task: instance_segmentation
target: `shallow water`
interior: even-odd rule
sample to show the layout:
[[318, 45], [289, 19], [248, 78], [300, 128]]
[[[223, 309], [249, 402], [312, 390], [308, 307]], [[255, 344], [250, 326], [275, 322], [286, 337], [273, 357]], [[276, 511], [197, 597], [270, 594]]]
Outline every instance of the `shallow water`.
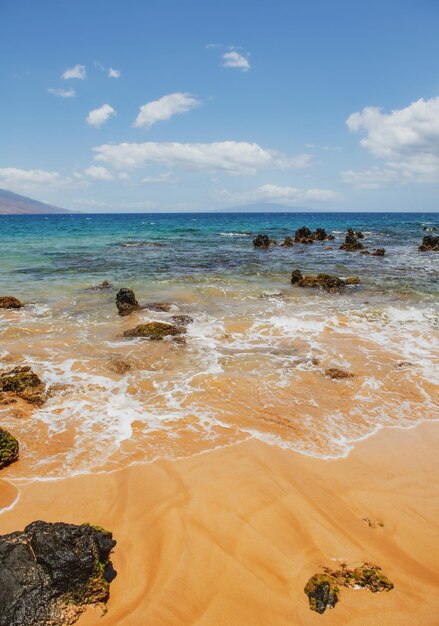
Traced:
[[[439, 254], [418, 252], [424, 226], [439, 225], [436, 214], [196, 214], [174, 215], [130, 215], [0, 216], [0, 295], [15, 295], [30, 305], [18, 311], [0, 311], [0, 353], [2, 369], [29, 363], [46, 383], [68, 383], [71, 387], [26, 418], [15, 407], [0, 407], [0, 422], [20, 438], [22, 460], [7, 471], [10, 476], [52, 477], [118, 467], [122, 464], [165, 456], [185, 456], [252, 437], [312, 455], [332, 458], [346, 454], [355, 440], [368, 436], [383, 426], [409, 426], [438, 416], [439, 318]], [[187, 313], [193, 317], [185, 344], [123, 339], [122, 332], [145, 320], [167, 320], [174, 313]], [[337, 295], [290, 286], [290, 272], [297, 267], [305, 273], [323, 271], [344, 277], [358, 274], [364, 283]], [[280, 241], [303, 225], [325, 228], [336, 236], [336, 241], [265, 250], [253, 249], [252, 237], [262, 231]], [[89, 289], [107, 279], [117, 288], [132, 287], [141, 303], [164, 301], [174, 303], [170, 313], [158, 313], [146, 309], [127, 318], [118, 318], [114, 291]], [[348, 226], [365, 232], [364, 246], [387, 248], [384, 259], [338, 250]], [[340, 367], [356, 374], [352, 379], [335, 381], [322, 375], [328, 367]], [[122, 375], [114, 371], [117, 358], [126, 361], [131, 368]]]

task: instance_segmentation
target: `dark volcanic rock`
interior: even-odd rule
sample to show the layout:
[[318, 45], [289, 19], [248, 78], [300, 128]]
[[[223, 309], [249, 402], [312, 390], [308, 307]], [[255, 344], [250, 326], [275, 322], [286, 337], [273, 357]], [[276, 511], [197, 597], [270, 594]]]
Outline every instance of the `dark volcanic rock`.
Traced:
[[19, 397], [32, 404], [41, 405], [46, 401], [45, 386], [39, 377], [33, 372], [29, 366], [19, 366], [10, 371], [0, 374], [0, 393]]
[[[13, 462], [17, 460], [19, 455], [19, 445], [16, 439], [7, 431], [1, 428], [0, 429], [0, 469]], [[1, 588], [0, 593], [1, 595]]]
[[155, 311], [164, 312], [169, 312], [171, 309], [173, 305], [171, 303], [167, 302], [153, 302], [155, 303], [150, 303], [144, 306], [144, 308]]
[[351, 229], [349, 229], [346, 234], [345, 241], [339, 248], [348, 251], [353, 251], [362, 250], [364, 247], [362, 243], [358, 240], [364, 238], [364, 234], [359, 231], [355, 232]]
[[359, 284], [360, 280], [356, 277], [349, 277], [348, 279], [344, 280], [336, 276], [322, 273], [305, 276], [298, 270], [293, 270], [291, 277], [291, 283], [300, 287], [320, 287], [329, 292], [339, 291], [349, 284]]
[[254, 240], [253, 239], [253, 244], [255, 247], [264, 248], [268, 248], [270, 244], [271, 241], [269, 237], [265, 234], [258, 234]]
[[0, 536], [0, 626], [63, 626], [74, 623], [87, 604], [105, 604], [109, 597], [109, 584], [115, 575], [110, 559], [110, 554], [116, 543], [109, 532], [87, 524], [77, 525], [61, 523], [49, 523], [38, 521], [27, 526], [24, 531]]
[[129, 315], [133, 312], [140, 309], [140, 306], [135, 297], [134, 293], [131, 289], [125, 288], [121, 288], [116, 295], [116, 305], [120, 316], [125, 316]]
[[174, 325], [162, 322], [150, 322], [141, 324], [132, 329], [123, 332], [125, 337], [133, 337], [146, 338], [152, 340], [162, 340], [166, 337], [171, 336], [177, 336], [186, 332], [184, 326], [180, 325]]
[[192, 323], [194, 321], [192, 317], [186, 314], [178, 314], [180, 315], [175, 315], [171, 316], [171, 320], [178, 326], [183, 326], [183, 327], [187, 326]]
[[292, 237], [288, 236], [286, 236], [281, 246], [282, 247], [289, 247], [293, 246], [294, 242]]
[[372, 254], [372, 256], [378, 256], [382, 257], [385, 256], [385, 249], [383, 248], [377, 248]]
[[320, 241], [331, 240], [335, 239], [333, 235], [328, 235], [324, 228], [318, 228], [313, 232], [308, 228], [304, 226], [299, 229], [295, 231], [295, 242], [306, 244], [311, 244], [315, 241]]
[[307, 583], [304, 590], [309, 599], [310, 607], [313, 610], [321, 614], [325, 611], [327, 607], [334, 608], [339, 598], [339, 587], [335, 578], [329, 574], [325, 573], [314, 575]]
[[423, 239], [422, 244], [418, 247], [419, 251], [439, 251], [439, 236], [436, 236], [428, 235], [423, 237]]
[[90, 290], [94, 290], [98, 291], [102, 290], [106, 290], [110, 291], [115, 289], [113, 285], [107, 280], [104, 280], [103, 282], [97, 285], [95, 285], [89, 288]]
[[24, 306], [18, 299], [12, 296], [0, 296], [0, 308], [7, 309], [15, 309], [20, 308]]

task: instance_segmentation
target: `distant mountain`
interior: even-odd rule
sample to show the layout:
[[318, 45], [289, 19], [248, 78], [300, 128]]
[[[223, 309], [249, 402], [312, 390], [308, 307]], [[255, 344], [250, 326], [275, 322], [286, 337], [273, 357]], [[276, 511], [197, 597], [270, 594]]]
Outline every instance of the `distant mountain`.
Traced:
[[314, 210], [307, 207], [299, 206], [289, 206], [273, 203], [255, 203], [251, 204], [239, 205], [219, 210], [218, 212], [235, 213], [239, 213], [243, 212], [248, 213], [254, 212], [255, 213], [270, 213], [274, 212], [287, 213], [292, 213], [313, 212]]
[[74, 213], [72, 211], [37, 201], [28, 197], [24, 196], [2, 189], [0, 189], [0, 215], [27, 214], [59, 214]]

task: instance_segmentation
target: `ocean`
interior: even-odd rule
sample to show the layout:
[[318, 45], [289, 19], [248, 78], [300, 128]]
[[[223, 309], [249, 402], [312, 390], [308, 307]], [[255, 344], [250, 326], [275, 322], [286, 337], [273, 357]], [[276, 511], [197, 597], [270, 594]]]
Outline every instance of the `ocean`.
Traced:
[[[61, 384], [65, 387], [29, 417], [22, 417], [18, 408], [0, 405], [0, 421], [20, 439], [22, 462], [11, 467], [11, 476], [48, 478], [87, 472], [105, 471], [131, 463], [195, 454], [252, 437], [312, 456], [335, 458], [348, 454], [354, 443], [385, 426], [408, 427], [438, 417], [439, 310], [439, 254], [417, 251], [426, 227], [439, 227], [439, 214], [378, 213], [138, 214], [31, 216], [0, 216], [0, 295], [14, 295], [27, 304], [22, 310], [0, 310], [0, 370], [30, 364], [47, 385]], [[122, 333], [143, 321], [167, 321], [174, 314], [188, 314], [193, 318], [183, 343], [124, 338]], [[289, 281], [294, 269], [307, 273], [323, 272], [345, 277], [356, 275], [362, 284], [346, 288], [341, 294], [295, 287]], [[335, 236], [335, 240], [261, 250], [253, 247], [252, 238], [261, 232], [280, 242], [301, 226], [322, 227]], [[170, 311], [143, 310], [123, 319], [117, 315], [114, 296], [121, 286], [133, 289], [141, 305], [167, 301]], [[365, 247], [387, 249], [384, 258], [339, 250], [347, 228], [363, 231]], [[332, 380], [323, 373], [333, 366], [355, 374], [351, 379]], [[115, 289], [92, 289], [106, 279]]]

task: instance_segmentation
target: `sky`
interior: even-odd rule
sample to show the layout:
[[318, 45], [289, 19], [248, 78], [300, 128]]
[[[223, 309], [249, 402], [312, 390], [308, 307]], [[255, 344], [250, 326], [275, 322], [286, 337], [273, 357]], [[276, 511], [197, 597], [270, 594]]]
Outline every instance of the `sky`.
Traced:
[[351, 211], [439, 211], [439, 0], [429, 0], [184, 0], [0, 0], [0, 187], [63, 207], [85, 212], [219, 211], [250, 204], [277, 203], [292, 210]]

